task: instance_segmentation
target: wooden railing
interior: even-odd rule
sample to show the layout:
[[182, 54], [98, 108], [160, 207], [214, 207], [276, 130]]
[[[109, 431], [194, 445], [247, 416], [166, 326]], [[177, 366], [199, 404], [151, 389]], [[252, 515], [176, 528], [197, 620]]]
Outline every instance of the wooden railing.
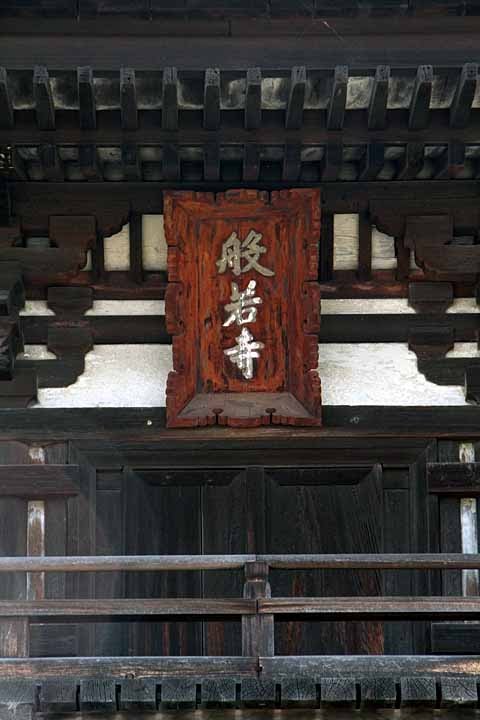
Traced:
[[[276, 616], [305, 616], [331, 620], [387, 619], [480, 619], [480, 597], [271, 597], [269, 569], [431, 570], [480, 569], [480, 554], [355, 554], [351, 555], [228, 555], [18, 557], [0, 558], [0, 573], [11, 572], [42, 573], [46, 572], [191, 571], [225, 570], [245, 568], [243, 598], [182, 598], [76, 599], [0, 601], [0, 677], [31, 677], [38, 673], [43, 677], [54, 677], [59, 670], [71, 677], [92, 676], [102, 672], [130, 673], [133, 677], [159, 674], [178, 675], [182, 673], [223, 674], [230, 672], [237, 676], [265, 671], [291, 672], [294, 665], [311, 667], [313, 661], [332, 662], [330, 657], [276, 658], [274, 651], [274, 620]], [[89, 621], [93, 618], [114, 618], [123, 616], [163, 616], [170, 619], [191, 616], [202, 618], [237, 616], [242, 620], [242, 657], [223, 658], [119, 658], [29, 659], [29, 621], [35, 619]], [[339, 668], [347, 668], [349, 663], [364, 665], [363, 673], [373, 672], [381, 661], [381, 672], [399, 672], [406, 662], [410, 672], [434, 672], [479, 675], [479, 657], [463, 658], [463, 663], [452, 657], [406, 657], [401, 660], [380, 656], [367, 659], [348, 657], [334, 659]]]

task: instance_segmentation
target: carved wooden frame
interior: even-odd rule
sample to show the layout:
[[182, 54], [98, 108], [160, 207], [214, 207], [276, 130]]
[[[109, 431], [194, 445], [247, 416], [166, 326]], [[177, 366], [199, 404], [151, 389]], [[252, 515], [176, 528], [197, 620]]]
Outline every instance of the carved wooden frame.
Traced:
[[[167, 380], [167, 426], [186, 427], [216, 424], [243, 427], [271, 424], [320, 425], [321, 388], [318, 373], [318, 336], [320, 320], [320, 290], [317, 282], [320, 229], [320, 192], [316, 190], [285, 190], [270, 193], [250, 190], [232, 190], [219, 194], [174, 191], [164, 193], [165, 232], [168, 246], [168, 285], [166, 295], [166, 326], [173, 339], [173, 369]], [[223, 346], [207, 344], [222, 325], [221, 320], [215, 324], [211, 318], [218, 319], [219, 308], [210, 306], [206, 315], [201, 298], [218, 283], [205, 272], [205, 259], [213, 263], [213, 244], [243, 223], [251, 222], [253, 217], [262, 228], [274, 229], [273, 241], [282, 242], [276, 247], [275, 260], [277, 287], [271, 290], [272, 303], [277, 302], [277, 323], [269, 316], [259, 328], [280, 344], [284, 354], [282, 360], [258, 359], [259, 377], [248, 385], [224, 369]], [[202, 342], [209, 352], [201, 355]], [[277, 364], [283, 370], [272, 369]]]

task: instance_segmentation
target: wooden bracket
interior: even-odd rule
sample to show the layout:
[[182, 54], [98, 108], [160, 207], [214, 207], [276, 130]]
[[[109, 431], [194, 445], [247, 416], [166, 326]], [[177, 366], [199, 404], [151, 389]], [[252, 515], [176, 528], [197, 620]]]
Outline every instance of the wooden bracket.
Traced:
[[446, 282], [411, 282], [408, 286], [408, 301], [410, 306], [414, 308], [417, 313], [443, 313], [453, 304], [453, 284]]

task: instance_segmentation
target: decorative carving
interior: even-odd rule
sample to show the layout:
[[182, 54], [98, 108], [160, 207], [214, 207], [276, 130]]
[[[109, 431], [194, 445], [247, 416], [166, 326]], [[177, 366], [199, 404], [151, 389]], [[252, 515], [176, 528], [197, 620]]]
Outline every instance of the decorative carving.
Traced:
[[51, 216], [49, 222], [49, 233], [50, 247], [18, 247], [22, 234], [18, 226], [14, 227], [0, 228], [0, 261], [14, 261], [20, 264], [26, 280], [31, 283], [40, 282], [54, 282], [58, 275], [65, 277], [74, 277], [86, 263], [88, 249], [94, 249], [97, 235], [95, 217], [91, 216]]
[[320, 233], [320, 198], [318, 190], [291, 190], [271, 193], [243, 190], [216, 195], [206, 193], [168, 192], [164, 198], [165, 228], [169, 252], [168, 259], [169, 283], [166, 295], [166, 327], [173, 336], [173, 371], [169, 375], [167, 386], [167, 417], [170, 428], [211, 424], [250, 426], [273, 423], [278, 424], [311, 425], [320, 423], [320, 381], [317, 374], [319, 321], [318, 248]]

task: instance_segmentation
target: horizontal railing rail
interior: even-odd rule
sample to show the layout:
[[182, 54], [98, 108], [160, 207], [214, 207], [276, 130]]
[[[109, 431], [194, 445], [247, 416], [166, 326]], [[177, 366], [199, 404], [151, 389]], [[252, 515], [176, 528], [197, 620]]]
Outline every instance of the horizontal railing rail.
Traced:
[[429, 570], [480, 569], [480, 554], [444, 553], [423, 554], [303, 554], [281, 555], [274, 554], [252, 555], [182, 555], [110, 556], [84, 556], [0, 557], [0, 572], [93, 572], [126, 571], [142, 572], [147, 571], [196, 571], [241, 569], [248, 564], [261, 563], [272, 569], [320, 569]]
[[187, 617], [199, 621], [215, 617], [241, 620], [242, 654], [244, 658], [274, 657], [275, 618], [294, 617], [305, 620], [311, 617], [331, 621], [342, 619], [347, 621], [452, 619], [461, 620], [480, 619], [480, 597], [393, 596], [311, 597], [272, 597], [269, 575], [271, 570], [422, 570], [426, 571], [480, 569], [480, 554], [379, 554], [279, 554], [107, 556], [52, 556], [0, 557], [0, 573], [27, 573], [27, 579], [36, 573], [121, 572], [143, 572], [198, 571], [243, 569], [245, 577], [242, 597], [224, 598], [193, 597], [45, 599], [45, 587], [33, 596], [0, 601], [0, 657], [29, 657], [30, 625], [39, 622], [107, 621], [130, 617], [140, 620], [144, 618], [163, 617], [172, 622]]

